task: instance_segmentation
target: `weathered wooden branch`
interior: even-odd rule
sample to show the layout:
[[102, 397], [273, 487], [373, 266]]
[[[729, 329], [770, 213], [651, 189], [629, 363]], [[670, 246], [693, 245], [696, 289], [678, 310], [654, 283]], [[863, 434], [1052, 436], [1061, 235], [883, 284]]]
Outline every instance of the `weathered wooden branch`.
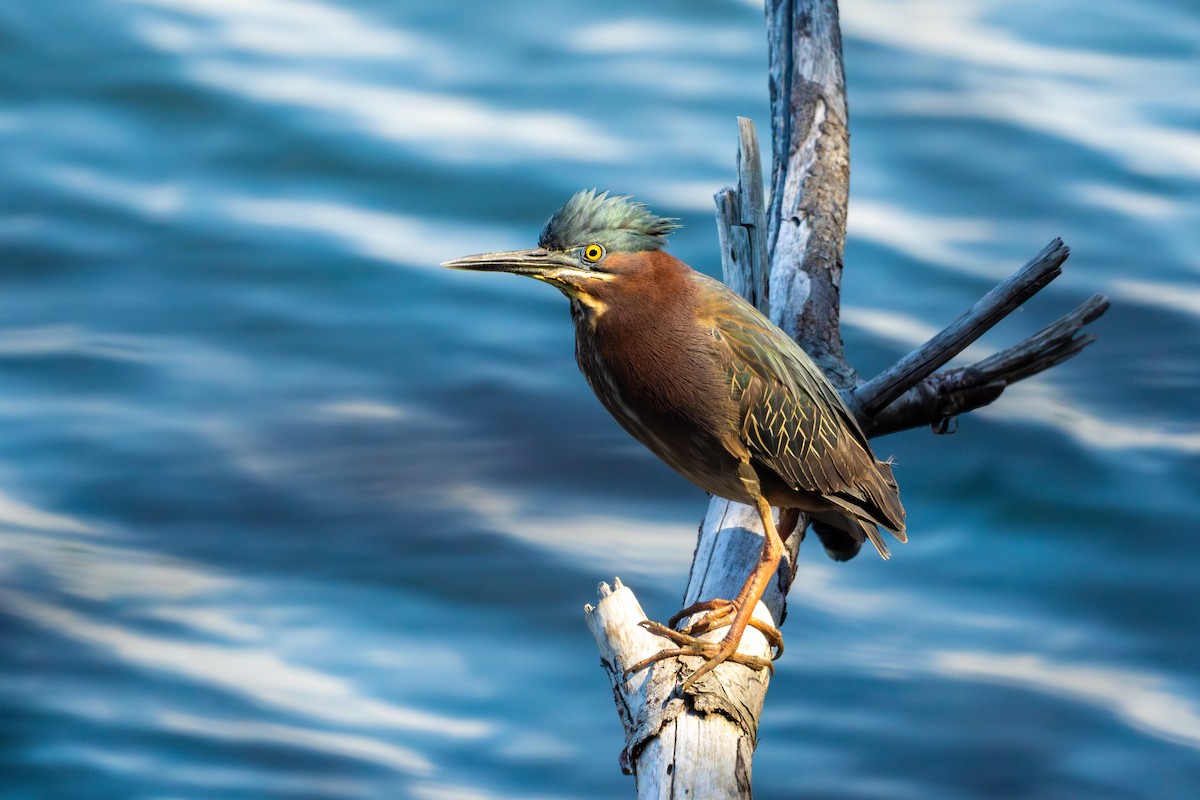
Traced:
[[1023, 268], [995, 287], [956, 320], [923, 345], [874, 378], [855, 388], [850, 394], [858, 415], [873, 418], [885, 407], [906, 391], [916, 385], [975, 341], [985, 332], [1043, 288], [1061, 273], [1061, 266], [1069, 254], [1069, 250], [1060, 239], [1055, 239]]
[[769, 57], [769, 80], [773, 146], [772, 189], [767, 220], [770, 264], [769, 306], [761, 307], [775, 323], [797, 340], [841, 389], [855, 385], [856, 375], [844, 358], [839, 323], [841, 277], [849, 186], [849, 136], [841, 38], [836, 0], [770, 0], [766, 4]]
[[1076, 355], [1097, 338], [1094, 334], [1080, 335], [1080, 329], [1103, 314], [1110, 304], [1106, 296], [1097, 293], [1072, 311], [1019, 343], [996, 353], [972, 365], [935, 373], [924, 378], [871, 417], [859, 411], [858, 416], [869, 436], [876, 436], [925, 425], [933, 425], [936, 432], [947, 433], [947, 422], [956, 416], [994, 401], [1007, 386], [1043, 371]]
[[[749, 796], [751, 758], [756, 740], [757, 727], [770, 677], [766, 672], [719, 667], [696, 683], [694, 695], [681, 696], [677, 689], [684, 679], [704, 662], [703, 657], [658, 661], [649, 669], [625, 677], [624, 669], [662, 649], [664, 640], [638, 626], [647, 617], [632, 592], [615, 579], [612, 585], [600, 583], [597, 606], [585, 606], [586, 621], [599, 646], [602, 665], [608, 675], [627, 739], [619, 759], [622, 770], [636, 775], [638, 798], [741, 798]], [[761, 524], [755, 509], [715, 497], [703, 521], [684, 604], [703, 598], [733, 596], [757, 559], [762, 545]], [[755, 616], [773, 625], [783, 620], [787, 591], [793, 578], [800, 535], [789, 538], [777, 578], [764, 595]], [[771, 652], [764, 637], [752, 627], [746, 630], [739, 651], [768, 659]], [[717, 630], [704, 638], [719, 639], [724, 632]]]
[[740, 144], [737, 155], [737, 190], [726, 187], [716, 194], [717, 213], [716, 218], [723, 262], [723, 280], [732, 288], [765, 313], [769, 312], [769, 280], [766, 224], [760, 151], [756, 132], [752, 121], [746, 118], [738, 118]]
[[[929, 342], [862, 385], [843, 355], [839, 324], [839, 299], [849, 180], [847, 115], [836, 0], [767, 0], [773, 145], [772, 192], [769, 205], [764, 200], [758, 144], [751, 121], [739, 118], [738, 186], [715, 195], [725, 280], [803, 345], [840, 389], [864, 429], [872, 436], [927, 424], [944, 433], [948, 419], [996, 400], [1006, 386], [1072, 357], [1095, 338], [1078, 332], [1104, 312], [1109, 301], [1100, 295], [1020, 343], [967, 367], [936, 371], [1058, 275], [1069, 251], [1058, 239]], [[600, 585], [597, 604], [585, 606], [587, 624], [596, 638], [627, 738], [620, 760], [623, 771], [636, 774], [638, 798], [749, 798], [755, 734], [771, 675], [727, 662], [705, 676], [684, 697], [677, 688], [704, 660], [698, 657], [659, 661], [646, 670], [626, 676], [623, 670], [670, 644], [638, 626], [647, 617], [630, 590], [616, 582]], [[683, 606], [702, 599], [734, 597], [756, 562], [762, 545], [762, 529], [755, 509], [714, 497], [703, 521]], [[757, 608], [755, 616], [781, 627], [806, 519], [795, 512], [783, 512], [779, 527], [784, 536], [795, 526], [776, 577]], [[764, 637], [749, 627], [739, 651], [764, 658], [770, 651]], [[716, 630], [705, 637], [719, 640], [724, 631]]]

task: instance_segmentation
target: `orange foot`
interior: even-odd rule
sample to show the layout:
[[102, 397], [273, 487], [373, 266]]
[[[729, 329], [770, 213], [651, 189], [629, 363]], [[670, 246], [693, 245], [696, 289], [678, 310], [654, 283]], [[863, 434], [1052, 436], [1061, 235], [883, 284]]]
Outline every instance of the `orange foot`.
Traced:
[[[707, 659], [701, 667], [684, 681], [682, 689], [686, 693], [698, 679], [726, 660], [756, 669], [767, 669], [773, 672], [772, 660], [743, 654], [737, 652], [745, 625], [749, 624], [761, 632], [775, 651], [773, 658], [778, 658], [783, 652], [782, 634], [775, 628], [752, 617], [737, 627], [738, 607], [734, 602], [718, 599], [694, 604], [684, 609], [671, 618], [670, 625], [674, 627], [682, 618], [704, 611], [710, 612], [681, 631], [649, 620], [640, 623], [644, 629], [675, 642], [678, 647], [665, 649], [627, 668], [625, 672], [626, 676], [643, 669], [660, 660], [682, 656], [699, 656]], [[725, 626], [732, 626], [730, 632], [720, 641], [712, 642], [697, 638], [697, 635]]]
[[[695, 603], [679, 611], [668, 620], [667, 627], [674, 628], [684, 619], [697, 613], [708, 611], [705, 616], [680, 630], [685, 634], [698, 635], [718, 628], [732, 625], [739, 609], [734, 601], [714, 599]], [[751, 616], [746, 623], [761, 632], [774, 652], [770, 660], [776, 660], [782, 656], [784, 647], [782, 634], [776, 627]]]

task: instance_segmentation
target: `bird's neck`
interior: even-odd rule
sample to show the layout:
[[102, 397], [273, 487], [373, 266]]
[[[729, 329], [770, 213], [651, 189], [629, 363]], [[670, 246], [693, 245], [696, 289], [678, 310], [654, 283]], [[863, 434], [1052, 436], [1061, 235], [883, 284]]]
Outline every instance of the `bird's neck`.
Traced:
[[630, 337], [641, 339], [660, 338], [666, 331], [687, 321], [695, 303], [696, 289], [693, 270], [681, 261], [661, 250], [634, 254], [613, 253], [608, 258], [609, 269], [617, 275], [616, 279], [588, 286], [586, 293], [571, 295], [573, 317], [579, 330], [586, 332], [597, 331], [606, 338], [622, 339]]
[[691, 371], [686, 364], [688, 345], [693, 334], [697, 289], [694, 272], [685, 264], [662, 251], [638, 255], [638, 268], [621, 273], [620, 279], [604, 284], [608, 293], [588, 303], [572, 298], [572, 311], [577, 337], [577, 358], [584, 373], [592, 380], [603, 380], [610, 384], [609, 389], [623, 395], [635, 394], [652, 405], [660, 405], [667, 400], [656, 396], [665, 391], [672, 394], [679, 388], [664, 381], [664, 376], [685, 376]]

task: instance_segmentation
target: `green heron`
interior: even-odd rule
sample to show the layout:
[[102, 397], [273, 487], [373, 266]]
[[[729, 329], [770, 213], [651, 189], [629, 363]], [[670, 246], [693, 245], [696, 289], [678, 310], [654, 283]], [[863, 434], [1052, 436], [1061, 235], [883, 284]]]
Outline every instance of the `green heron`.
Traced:
[[[633, 436], [676, 471], [710, 493], [757, 508], [765, 531], [760, 559], [734, 600], [712, 599], [682, 610], [666, 626], [646, 621], [645, 627], [677, 644], [630, 668], [630, 673], [660, 659], [694, 654], [708, 658], [682, 688], [727, 659], [756, 668], [771, 667], [770, 661], [736, 652], [747, 624], [762, 630], [778, 655], [783, 647], [780, 633], [751, 616], [781, 559], [783, 544], [770, 508], [795, 509], [809, 515], [829, 554], [840, 560], [851, 557], [869, 539], [884, 559], [890, 556], [876, 526], [890, 529], [901, 542], [906, 541], [904, 515], [890, 464], [876, 460], [863, 432], [832, 384], [801, 347], [745, 300], [719, 282], [696, 271], [662, 250], [677, 221], [655, 216], [640, 202], [591, 190], [578, 192], [547, 222], [535, 249], [468, 256], [442, 264], [448, 268], [521, 274], [554, 285], [569, 298], [576, 331], [576, 358], [582, 373], [605, 408]], [[699, 639], [697, 634], [728, 625], [730, 630], [718, 643]], [[682, 617], [707, 612], [681, 631], [673, 628]]]

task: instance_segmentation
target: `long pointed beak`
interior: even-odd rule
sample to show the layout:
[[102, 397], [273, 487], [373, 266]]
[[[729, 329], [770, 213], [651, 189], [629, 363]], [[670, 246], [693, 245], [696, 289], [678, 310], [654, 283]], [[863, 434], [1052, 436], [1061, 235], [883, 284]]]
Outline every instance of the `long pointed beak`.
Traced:
[[443, 267], [463, 270], [508, 272], [530, 276], [541, 276], [551, 270], [578, 266], [566, 253], [551, 251], [541, 248], [527, 250], [498, 252], [467, 256], [441, 263]]

